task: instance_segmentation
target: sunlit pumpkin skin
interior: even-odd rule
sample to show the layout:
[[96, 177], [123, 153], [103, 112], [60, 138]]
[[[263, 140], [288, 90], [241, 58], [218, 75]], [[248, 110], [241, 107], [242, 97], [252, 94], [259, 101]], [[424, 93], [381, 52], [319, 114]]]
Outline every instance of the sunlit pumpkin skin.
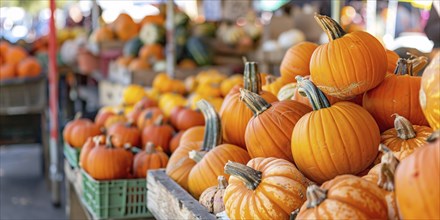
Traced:
[[153, 63], [156, 61], [162, 60], [165, 58], [164, 49], [161, 44], [152, 44], [148, 45], [143, 45], [139, 52], [139, 57], [143, 59], [143, 60], [147, 60], [148, 62]]
[[32, 57], [28, 57], [18, 63], [17, 68], [17, 76], [20, 78], [35, 77], [40, 75], [42, 71], [41, 65], [40, 64], [36, 58]]
[[381, 134], [381, 143], [387, 146], [393, 152], [395, 157], [399, 160], [401, 160], [413, 153], [415, 149], [424, 146], [426, 143], [426, 139], [431, 135], [433, 131], [430, 127], [424, 126], [413, 125], [405, 118], [397, 114], [394, 123], [395, 127], [390, 129], [386, 131]]
[[307, 189], [307, 201], [304, 203], [296, 217], [298, 219], [387, 219], [387, 204], [383, 196], [380, 188], [375, 185], [375, 184], [356, 176], [348, 175], [342, 175], [324, 183], [320, 188], [316, 185], [309, 186]]
[[288, 49], [285, 54], [281, 63], [280, 68], [281, 77], [291, 82], [296, 82], [295, 77], [298, 75], [303, 76], [310, 75], [310, 71], [309, 66], [312, 55], [315, 50], [318, 46], [317, 44], [310, 42], [302, 42], [295, 45]]
[[143, 128], [141, 137], [143, 146], [145, 146], [148, 142], [152, 142], [153, 144], [157, 146], [161, 146], [164, 152], [168, 154], [170, 153], [169, 145], [170, 141], [172, 138], [174, 133], [174, 129], [169, 125], [164, 123], [161, 116], [159, 116], [155, 122], [152, 125], [146, 126]]
[[183, 106], [177, 106], [175, 107], [171, 110], [169, 120], [172, 126], [173, 125], [176, 129], [177, 127], [177, 119], [181, 110], [185, 109], [185, 107]]
[[398, 61], [400, 57], [399, 56], [397, 53], [391, 50], [386, 49], [387, 61], [387, 72], [389, 73], [393, 73], [396, 68], [397, 64]]
[[137, 127], [141, 130], [147, 126], [154, 124], [158, 117], [162, 117], [162, 120], [167, 121], [167, 119], [164, 115], [163, 111], [160, 108], [156, 107], [151, 107], [146, 109], [141, 112], [137, 119]]
[[[239, 146], [246, 149], [245, 136], [246, 127], [249, 120], [252, 118], [253, 114], [251, 110], [247, 107], [245, 103], [240, 100], [240, 94], [238, 88], [236, 89], [232, 89], [229, 94], [225, 97], [219, 113], [221, 119], [223, 138], [225, 142]], [[269, 103], [278, 101], [276, 96], [269, 92], [261, 91], [261, 81], [256, 62], [247, 62], [245, 66], [244, 77], [244, 88], [250, 91], [258, 94]]]
[[87, 164], [88, 160], [87, 158], [91, 150], [95, 147], [97, 142], [98, 142], [99, 145], [104, 144], [105, 144], [105, 135], [97, 135], [99, 136], [89, 137], [87, 140], [84, 144], [80, 151], [79, 164], [85, 171], [88, 171]]
[[136, 154], [134, 158], [133, 168], [133, 172], [136, 178], [146, 178], [147, 176], [147, 171], [151, 169], [154, 169], [165, 168], [168, 162], [168, 155], [161, 151], [162, 150], [157, 150], [155, 149], [155, 145], [150, 142], [145, 146], [145, 150], [142, 151]]
[[166, 117], [170, 117], [171, 111], [174, 107], [179, 106], [184, 106], [187, 104], [187, 100], [182, 95], [174, 93], [167, 93], [162, 95], [159, 101], [159, 107], [164, 113]]
[[145, 97], [146, 97], [146, 93], [143, 87], [139, 85], [131, 84], [124, 89], [123, 94], [123, 103], [127, 105], [134, 105]]
[[346, 174], [356, 174], [362, 171], [370, 165], [374, 160], [378, 152], [377, 146], [380, 144], [380, 135], [378, 127], [372, 116], [364, 109], [360, 106], [349, 102], [339, 102], [331, 106], [324, 95], [311, 81], [304, 79], [298, 79], [300, 88], [305, 92], [312, 101], [314, 111], [306, 114], [298, 121], [293, 129], [291, 147], [292, 153], [295, 163], [300, 171], [308, 178], [318, 183], [322, 183], [339, 175]]
[[185, 94], [186, 92], [186, 87], [184, 82], [182, 81], [170, 78], [166, 73], [160, 73], [155, 76], [155, 77], [153, 81], [153, 88], [160, 92], [161, 94], [166, 93], [172, 93]]
[[185, 108], [180, 111], [179, 111], [178, 115], [176, 119], [176, 126], [178, 130], [186, 130], [192, 127], [197, 126], [204, 125], [205, 121], [202, 113], [198, 110], [193, 110], [190, 108]]
[[440, 190], [440, 165], [439, 161], [440, 151], [440, 134], [438, 129], [430, 139], [430, 143], [414, 151], [415, 152], [403, 160], [401, 162], [397, 168], [395, 179], [395, 187], [396, 199], [399, 210], [400, 216], [403, 219], [440, 219]]
[[119, 39], [123, 41], [127, 41], [131, 39], [137, 35], [139, 30], [138, 28], [140, 28], [138, 26], [129, 15], [125, 13], [121, 13], [116, 19], [113, 23], [112, 26], [113, 30], [117, 37]]
[[180, 141], [181, 138], [184, 133], [184, 131], [180, 131], [174, 135], [170, 141], [170, 142], [169, 146], [171, 154], [179, 147]]
[[[298, 171], [294, 165], [286, 160], [271, 157], [269, 158], [255, 158], [249, 161], [246, 166], [230, 162], [228, 162], [224, 171], [230, 174], [229, 183], [224, 195], [225, 211], [229, 218], [234, 219], [289, 219], [290, 213], [299, 208], [304, 203], [306, 199], [305, 195], [308, 184], [308, 180]], [[241, 177], [241, 175], [251, 177], [246, 180]], [[235, 172], [238, 170], [245, 171], [240, 173]]]
[[312, 111], [311, 108], [301, 103], [291, 100], [280, 101], [270, 104], [268, 103], [258, 95], [247, 90], [241, 90], [241, 95], [240, 99], [244, 101], [254, 114], [254, 116], [250, 119], [246, 128], [245, 138], [247, 149], [251, 158], [262, 157], [274, 157], [287, 160], [293, 163], [293, 159], [291, 149], [291, 142], [292, 132], [297, 121], [305, 114]]
[[219, 176], [218, 179], [218, 185], [207, 188], [201, 195], [199, 199], [199, 203], [206, 208], [207, 208], [210, 213], [216, 214], [225, 210], [225, 206], [223, 200], [224, 193], [228, 183], [224, 176]]
[[97, 125], [101, 128], [103, 128], [107, 119], [112, 116], [116, 115], [116, 114], [112, 109], [106, 108], [101, 108], [98, 112], [94, 120], [96, 125]]
[[17, 65], [28, 56], [28, 54], [26, 50], [21, 47], [17, 46], [10, 46], [7, 51], [5, 57], [4, 55], [5, 62], [13, 65]]
[[426, 68], [423, 73], [421, 81], [421, 85], [419, 95], [419, 100], [421, 108], [426, 118], [429, 123], [430, 127], [436, 130], [440, 129], [440, 82], [440, 52], [438, 52], [431, 62]]
[[16, 73], [15, 68], [13, 64], [5, 63], [6, 64], [1, 64], [0, 69], [0, 80], [7, 80], [14, 79], [16, 77]]
[[387, 66], [387, 58], [385, 50], [381, 43], [373, 36], [366, 32], [360, 31], [345, 33], [339, 25], [334, 20], [329, 17], [315, 14], [315, 18], [327, 34], [330, 42], [319, 46], [314, 52], [311, 58], [310, 65], [310, 72], [314, 82], [325, 94], [345, 100], [350, 99], [375, 87], [381, 83], [385, 77]]
[[195, 126], [183, 132], [182, 136], [180, 140], [180, 144], [188, 143], [193, 142], [198, 142], [203, 141], [205, 130], [205, 126]]
[[131, 146], [132, 146], [140, 147], [140, 132], [136, 126], [134, 126], [132, 122], [128, 122], [126, 123], [122, 122], [118, 122], [114, 124], [107, 130], [107, 135], [112, 135], [113, 137], [113, 143], [115, 147], [123, 148], [127, 143]]
[[420, 105], [419, 100], [417, 95], [420, 89], [421, 81], [421, 77], [408, 75], [404, 74], [412, 71], [406, 60], [401, 59], [396, 71], [399, 75], [387, 74], [387, 76], [380, 85], [364, 94], [363, 102], [363, 106], [375, 119], [379, 127], [381, 132], [394, 127], [394, 119], [390, 116], [395, 113], [396, 113], [408, 119], [412, 124], [428, 126], [428, 123], [424, 115]]
[[150, 15], [146, 16], [141, 20], [139, 24], [141, 27], [146, 24], [151, 24], [151, 23], [159, 25], [164, 25], [165, 19], [163, 15], [159, 14], [160, 15]]
[[115, 148], [112, 143], [109, 135], [105, 145], [99, 144], [92, 149], [89, 153], [87, 157], [87, 171], [90, 176], [97, 180], [105, 180], [124, 179], [129, 177], [132, 168], [133, 160], [133, 156], [131, 152], [123, 148]]

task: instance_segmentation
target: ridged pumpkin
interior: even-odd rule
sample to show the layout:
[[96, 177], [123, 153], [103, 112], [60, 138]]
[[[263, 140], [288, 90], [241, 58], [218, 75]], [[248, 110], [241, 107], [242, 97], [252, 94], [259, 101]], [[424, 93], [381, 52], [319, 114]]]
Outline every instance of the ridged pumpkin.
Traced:
[[288, 49], [285, 54], [283, 58], [281, 63], [280, 68], [281, 77], [285, 79], [289, 82], [294, 82], [296, 81], [295, 77], [298, 75], [303, 76], [310, 75], [309, 67], [311, 58], [313, 53], [318, 46], [317, 44], [310, 42], [302, 42], [295, 45]]
[[135, 104], [132, 111], [127, 114], [127, 118], [128, 120], [133, 122], [136, 126], [137, 125], [137, 121], [139, 117], [144, 110], [148, 108], [155, 107], [157, 106], [157, 102], [149, 98], [145, 97], [143, 99]]
[[105, 143], [106, 136], [104, 135], [97, 135], [99, 136], [89, 137], [87, 140], [84, 144], [80, 151], [79, 164], [81, 167], [82, 168], [87, 171], [88, 170], [87, 165], [88, 160], [87, 158], [90, 152], [94, 147]]
[[421, 108], [430, 126], [435, 130], [440, 129], [440, 82], [440, 52], [438, 52], [431, 62], [424, 71], [421, 81], [421, 85], [419, 95], [419, 100]]
[[397, 204], [399, 209], [400, 217], [403, 219], [440, 219], [440, 162], [440, 132], [438, 129], [429, 140], [430, 143], [416, 150], [413, 154], [402, 160], [397, 169], [395, 177], [395, 191]]
[[123, 103], [127, 105], [133, 105], [140, 101], [147, 96], [144, 88], [143, 87], [139, 85], [131, 84], [124, 89], [123, 94]]
[[387, 204], [380, 189], [375, 184], [356, 176], [348, 175], [341, 175], [330, 181], [326, 182], [320, 187], [316, 185], [312, 185], [307, 188], [307, 201], [304, 203], [296, 217], [298, 219], [387, 219]]
[[146, 178], [147, 176], [147, 171], [151, 169], [154, 169], [165, 168], [168, 162], [168, 155], [163, 152], [163, 151], [155, 149], [155, 145], [151, 142], [150, 142], [145, 146], [145, 150], [142, 151], [136, 154], [134, 158], [133, 169], [134, 176], [138, 178]]
[[[253, 114], [251, 110], [247, 107], [245, 103], [240, 100], [240, 94], [238, 89], [236, 90], [233, 89], [225, 98], [221, 107], [219, 114], [221, 119], [223, 138], [225, 142], [239, 146], [242, 148], [246, 149], [245, 136], [245, 132], [248, 121], [252, 118]], [[248, 62], [245, 64], [244, 77], [244, 89], [245, 89], [258, 94], [269, 103], [278, 101], [277, 97], [269, 92], [261, 91], [261, 79], [256, 62]]]
[[147, 126], [154, 124], [158, 117], [162, 117], [162, 120], [166, 122], [167, 120], [163, 112], [160, 108], [156, 107], [151, 107], [146, 109], [141, 112], [137, 119], [137, 127], [141, 130]]
[[176, 128], [179, 130], [186, 130], [192, 127], [197, 126], [204, 125], [205, 123], [204, 117], [200, 110], [192, 110], [191, 108], [187, 107], [188, 108], [184, 108], [179, 111], [176, 117]]
[[75, 116], [74, 120], [73, 120], [66, 124], [66, 125], [63, 131], [63, 140], [71, 146], [77, 148], [81, 148], [89, 137], [92, 137], [101, 134], [100, 128], [89, 119], [85, 118], [81, 118], [81, 113], [77, 113]]
[[305, 196], [307, 187], [309, 182], [296, 168], [293, 164], [285, 160], [271, 157], [265, 158], [253, 158], [245, 165], [233, 162], [228, 162], [225, 167], [225, 172], [231, 175], [228, 186], [224, 194], [225, 211], [229, 218], [234, 219], [289, 219], [290, 213], [299, 208], [306, 200]]
[[210, 123], [207, 122], [206, 126], [206, 130], [203, 143], [200, 150], [193, 150], [189, 152], [189, 158], [197, 162], [196, 163], [188, 175], [188, 185], [189, 191], [197, 200], [203, 192], [203, 191], [212, 186], [216, 185], [218, 176], [223, 175], [227, 179], [229, 179], [229, 175], [225, 174], [223, 168], [228, 161], [235, 161], [241, 163], [247, 163], [250, 159], [248, 153], [243, 149], [235, 145], [229, 144], [222, 144], [222, 140], [220, 119], [213, 107], [205, 99], [198, 102], [198, 106]]
[[387, 61], [388, 65], [387, 66], [387, 72], [392, 73], [393, 73], [397, 66], [397, 63], [400, 57], [399, 56], [397, 53], [391, 50], [386, 49]]
[[391, 115], [396, 113], [408, 119], [412, 124], [419, 125], [428, 125], [420, 105], [417, 94], [419, 93], [421, 82], [421, 77], [415, 76], [412, 75], [412, 65], [410, 60], [400, 59], [394, 75], [392, 74], [388, 74], [384, 81], [380, 85], [364, 94], [363, 102], [363, 106], [375, 119], [381, 131], [382, 132], [393, 127], [394, 121]]
[[148, 142], [152, 142], [154, 145], [162, 147], [163, 151], [167, 153], [170, 153], [169, 144], [171, 139], [172, 139], [174, 132], [174, 130], [169, 124], [165, 124], [163, 120], [162, 116], [158, 116], [158, 117], [154, 123], [154, 124], [147, 126], [144, 127], [142, 131], [141, 137], [143, 146], [145, 146]]
[[186, 143], [195, 142], [199, 142], [203, 141], [205, 130], [205, 126], [196, 126], [191, 128], [190, 128], [183, 133], [179, 143], [181, 145]]
[[307, 94], [313, 106], [314, 111], [303, 116], [296, 124], [292, 134], [291, 150], [295, 163], [300, 171], [308, 178], [318, 183], [322, 183], [339, 175], [346, 174], [356, 174], [362, 171], [366, 168], [373, 162], [377, 155], [378, 151], [377, 147], [380, 142], [380, 135], [378, 127], [372, 116], [364, 109], [360, 106], [349, 102], [339, 102], [331, 106], [322, 92], [309, 80], [298, 80], [300, 90]]
[[136, 126], [134, 126], [133, 122], [118, 122], [114, 124], [107, 130], [107, 135], [112, 135], [113, 137], [113, 143], [115, 147], [123, 148], [125, 144], [130, 144], [128, 145], [132, 146], [140, 147], [140, 132]]
[[247, 149], [251, 158], [262, 157], [274, 157], [284, 159], [293, 162], [293, 159], [291, 149], [291, 142], [292, 132], [298, 120], [307, 113], [313, 111], [310, 107], [298, 102], [290, 100], [281, 101], [270, 104], [266, 102], [263, 98], [258, 95], [247, 90], [240, 89], [241, 96], [240, 97], [252, 111], [254, 115], [249, 121], [246, 128], [245, 138]]
[[311, 58], [310, 65], [310, 74], [314, 82], [325, 94], [345, 100], [350, 99], [375, 87], [381, 83], [385, 77], [387, 66], [387, 58], [385, 50], [381, 43], [373, 36], [366, 32], [360, 31], [345, 33], [339, 25], [334, 20], [327, 16], [319, 15], [315, 15], [315, 18], [323, 29], [327, 34], [330, 42], [319, 46], [314, 52]]
[[381, 143], [385, 145], [393, 152], [395, 157], [399, 160], [401, 160], [413, 153], [413, 151], [420, 147], [424, 146], [426, 143], [426, 139], [432, 134], [433, 130], [429, 127], [423, 126], [413, 125], [405, 118], [397, 114], [394, 121], [394, 127], [386, 131], [381, 134]]
[[36, 58], [32, 57], [27, 57], [18, 64], [17, 69], [17, 76], [20, 78], [35, 77], [40, 75], [42, 71], [41, 65], [40, 64]]

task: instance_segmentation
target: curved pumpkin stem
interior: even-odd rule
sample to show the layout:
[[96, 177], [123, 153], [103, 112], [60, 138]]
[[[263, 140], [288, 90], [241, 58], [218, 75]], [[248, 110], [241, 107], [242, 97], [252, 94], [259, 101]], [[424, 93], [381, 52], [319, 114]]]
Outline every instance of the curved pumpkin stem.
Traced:
[[208, 152], [206, 151], [200, 151], [192, 150], [188, 153], [189, 157], [189, 158], [198, 163], [199, 162], [203, 159], [204, 155]]
[[413, 64], [408, 60], [403, 58], [399, 58], [397, 62], [397, 65], [394, 72], [395, 75], [408, 75], [413, 76]]
[[272, 106], [270, 104], [260, 96], [257, 94], [244, 89], [240, 89], [240, 99], [246, 104], [249, 109], [251, 109], [255, 116], [256, 116], [262, 113]]
[[145, 147], [145, 151], [147, 154], [151, 154], [156, 152], [154, 143], [149, 141], [149, 142], [146, 143]]
[[223, 176], [218, 176], [218, 187], [216, 188], [221, 189], [226, 189], [226, 188], [228, 185], [228, 183], [225, 177]]
[[207, 101], [203, 99], [196, 103], [197, 106], [200, 110], [204, 116], [205, 122], [205, 130], [203, 142], [202, 146], [202, 150], [207, 152], [222, 143], [222, 139], [221, 126], [220, 118], [212, 105]]
[[315, 14], [314, 18], [321, 27], [326, 34], [327, 34], [329, 41], [332, 41], [337, 39], [343, 37], [346, 33], [338, 23], [330, 17], [323, 15]]
[[428, 63], [428, 58], [424, 56], [419, 56], [421, 57], [416, 56], [413, 54], [409, 52], [407, 52], [407, 56], [408, 55], [411, 57], [407, 60], [412, 63], [412, 70], [413, 74], [417, 75]]
[[321, 204], [327, 197], [327, 190], [323, 189], [316, 185], [310, 185], [307, 189], [306, 193], [307, 199], [307, 208], [313, 208]]
[[255, 93], [260, 94], [261, 92], [261, 76], [258, 70], [258, 66], [256, 62], [247, 62], [246, 61], [243, 75], [244, 83], [244, 89], [248, 90]]
[[315, 111], [323, 108], [327, 108], [331, 106], [327, 98], [323, 92], [313, 84], [313, 82], [306, 78], [299, 76], [296, 77], [297, 83], [297, 87], [298, 91], [302, 96], [306, 96], [309, 100], [312, 106]]
[[393, 191], [394, 189], [394, 175], [397, 167], [399, 163], [398, 159], [394, 156], [393, 152], [383, 144], [379, 144], [379, 149], [383, 154], [381, 158], [381, 168], [379, 177], [378, 182], [378, 186], [388, 191]]
[[395, 113], [395, 114], [391, 115], [396, 117], [394, 121], [394, 127], [397, 133], [397, 136], [401, 139], [406, 140], [411, 139], [416, 137], [416, 133], [410, 121], [402, 116], [398, 115], [400, 114]]
[[243, 181], [248, 189], [253, 190], [255, 190], [261, 182], [262, 174], [262, 172], [254, 169], [248, 166], [236, 162], [228, 161], [224, 167], [224, 171], [225, 173], [236, 177]]
[[154, 122], [154, 125], [159, 126], [163, 125], [163, 115], [159, 115]]

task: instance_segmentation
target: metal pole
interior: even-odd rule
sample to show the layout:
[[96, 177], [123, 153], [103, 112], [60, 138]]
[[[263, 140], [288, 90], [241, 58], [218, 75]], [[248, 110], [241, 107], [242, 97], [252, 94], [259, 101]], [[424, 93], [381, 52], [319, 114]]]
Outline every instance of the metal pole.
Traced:
[[56, 54], [56, 31], [54, 14], [56, 9], [55, 0], [50, 0], [50, 14], [51, 12], [49, 27], [50, 30], [49, 35], [49, 72], [48, 76], [49, 80], [49, 99], [50, 121], [50, 140], [49, 144], [50, 160], [50, 168], [49, 172], [50, 176], [51, 184], [52, 201], [53, 205], [58, 206], [60, 203], [60, 184], [62, 177], [59, 170], [58, 155], [59, 155], [58, 150], [58, 78], [56, 66], [57, 65]]
[[341, 4], [342, 4], [341, 0], [332, 0], [331, 3], [331, 16], [336, 22], [340, 23], [340, 18]]
[[366, 17], [366, 26], [367, 32], [368, 32], [374, 36], [376, 36], [376, 15], [377, 15], [376, 11], [377, 5], [377, 0], [368, 0], [366, 8], [367, 8]]
[[174, 5], [173, 0], [167, 0], [167, 6], [166, 27], [166, 35], [167, 39], [166, 48], [166, 61], [167, 67], [166, 65], [167, 74], [172, 78], [176, 77], [175, 76], [175, 46], [174, 25]]

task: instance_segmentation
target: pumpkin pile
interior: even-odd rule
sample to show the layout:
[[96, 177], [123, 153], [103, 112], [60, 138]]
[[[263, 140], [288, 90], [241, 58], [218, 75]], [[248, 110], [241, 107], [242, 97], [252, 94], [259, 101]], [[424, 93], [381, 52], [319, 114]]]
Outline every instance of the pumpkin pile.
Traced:
[[13, 79], [21, 79], [35, 77], [39, 76], [42, 72], [42, 68], [38, 60], [34, 57], [29, 54], [24, 48], [17, 45], [13, 45], [4, 40], [0, 41], [0, 81], [8, 80]]

